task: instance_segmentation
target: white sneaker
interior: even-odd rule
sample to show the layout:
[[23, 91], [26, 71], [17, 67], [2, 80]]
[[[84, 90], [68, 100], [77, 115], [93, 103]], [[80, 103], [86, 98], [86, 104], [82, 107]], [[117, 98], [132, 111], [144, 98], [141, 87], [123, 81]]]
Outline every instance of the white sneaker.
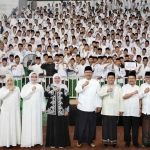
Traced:
[[52, 148], [56, 148], [53, 146], [49, 147]]
[[65, 147], [58, 147], [62, 149], [63, 148]]

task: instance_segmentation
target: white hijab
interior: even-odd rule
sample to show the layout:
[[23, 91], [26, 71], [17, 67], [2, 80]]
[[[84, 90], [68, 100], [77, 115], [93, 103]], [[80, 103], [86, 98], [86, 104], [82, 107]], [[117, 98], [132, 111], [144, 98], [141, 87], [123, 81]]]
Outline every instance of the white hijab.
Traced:
[[[36, 76], [38, 77], [37, 74], [35, 72], [32, 72], [29, 74], [29, 84], [33, 84], [34, 85], [34, 84], [37, 84], [37, 81], [35, 83], [34, 82], [32, 82], [31, 77], [33, 74], [36, 74]], [[38, 79], [37, 80], [38, 80]]]
[[[51, 85], [61, 88], [63, 88], [68, 91], [68, 89], [66, 85], [64, 84], [62, 84], [62, 80], [60, 75], [57, 73], [53, 75], [53, 84]], [[61, 78], [60, 79], [60, 81], [57, 85], [54, 81], [54, 78], [57, 77]]]

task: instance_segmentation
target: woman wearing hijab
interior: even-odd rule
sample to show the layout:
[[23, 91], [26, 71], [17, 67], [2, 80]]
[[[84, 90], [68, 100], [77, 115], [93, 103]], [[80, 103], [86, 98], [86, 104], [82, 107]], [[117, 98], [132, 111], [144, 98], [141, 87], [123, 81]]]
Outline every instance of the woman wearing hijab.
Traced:
[[22, 132], [21, 143], [21, 147], [30, 147], [34, 146], [38, 144], [43, 145], [43, 139], [42, 120], [42, 112], [44, 113], [45, 111], [46, 103], [44, 95], [44, 91], [42, 85], [38, 84], [37, 81], [37, 74], [33, 72], [31, 72], [29, 76], [29, 78], [30, 82], [23, 87], [21, 92], [21, 96], [23, 99], [23, 103], [22, 122]]
[[46, 113], [48, 114], [47, 120], [47, 124], [46, 143], [46, 147], [50, 147], [53, 148], [57, 147], [61, 148], [72, 145], [70, 143], [69, 131], [68, 126], [68, 116], [67, 118], [69, 111], [69, 98], [67, 86], [61, 82], [61, 77], [57, 72], [53, 77], [53, 84], [49, 85], [48, 86], [45, 92], [45, 97], [49, 98], [48, 99], [48, 101], [46, 109]]
[[5, 86], [0, 89], [0, 101], [1, 99], [3, 103], [1, 107], [0, 126], [0, 146], [3, 147], [9, 148], [11, 146], [15, 146], [20, 145], [21, 128], [20, 113], [20, 92], [19, 88], [14, 86], [14, 79], [12, 76], [8, 75], [6, 75], [6, 82]]

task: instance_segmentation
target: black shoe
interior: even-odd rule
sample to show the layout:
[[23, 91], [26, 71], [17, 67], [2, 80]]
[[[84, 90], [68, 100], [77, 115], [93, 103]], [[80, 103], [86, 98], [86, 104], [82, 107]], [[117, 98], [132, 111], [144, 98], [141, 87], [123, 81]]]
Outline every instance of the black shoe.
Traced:
[[107, 144], [103, 144], [103, 146], [101, 147], [106, 148], [107, 146]]
[[143, 147], [139, 144], [133, 144], [136, 148], [140, 148]]
[[126, 147], [130, 147], [130, 144], [126, 143], [125, 146]]
[[115, 148], [118, 148], [118, 145], [116, 144], [111, 145]]

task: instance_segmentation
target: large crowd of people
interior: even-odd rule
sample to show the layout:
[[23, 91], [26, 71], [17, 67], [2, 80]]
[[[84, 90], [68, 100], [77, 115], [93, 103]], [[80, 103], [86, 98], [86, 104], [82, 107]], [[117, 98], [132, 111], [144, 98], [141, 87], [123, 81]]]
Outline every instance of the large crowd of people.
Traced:
[[150, 46], [149, 42], [150, 38], [150, 16], [149, 5], [146, 0], [142, 5], [133, 0], [131, 3], [129, 0], [121, 1], [117, 0], [114, 4], [113, 0], [103, 1], [99, 4], [94, 1], [82, 1], [53, 4], [52, 5], [48, 4], [44, 7], [38, 7], [32, 12], [29, 5], [26, 10], [23, 6], [22, 13], [17, 15], [14, 13], [11, 19], [7, 19], [6, 15], [2, 16], [2, 20], [0, 22], [0, 33], [1, 37], [0, 50], [0, 84], [4, 83], [5, 75], [7, 73], [11, 73], [14, 77], [18, 76], [18, 78], [27, 75], [23, 68], [22, 64], [25, 56], [29, 54], [36, 54], [38, 60], [35, 65], [34, 59], [28, 68], [30, 70], [34, 70], [42, 79], [43, 75], [50, 76], [57, 72], [62, 76], [84, 76], [84, 68], [88, 65], [92, 66], [93, 70], [93, 76], [102, 82], [107, 76], [108, 72], [112, 71], [116, 73], [116, 77], [121, 82], [123, 77], [127, 77], [129, 72], [128, 68], [125, 68], [125, 62], [136, 62], [136, 73], [136, 78], [143, 81], [145, 71], [150, 70], [149, 56], [150, 58]]
[[[125, 146], [129, 147], [132, 141], [134, 146], [139, 147], [150, 146], [150, 121], [149, 104], [148, 100], [150, 97], [150, 30], [150, 4], [145, 0], [140, 3], [135, 0], [100, 0], [99, 4], [95, 0], [89, 1], [64, 1], [57, 3], [48, 4], [43, 7], [38, 7], [32, 11], [29, 4], [27, 8], [23, 7], [21, 14], [13, 13], [11, 18], [7, 18], [7, 16], [3, 14], [0, 23], [0, 98], [3, 102], [1, 107], [0, 146], [10, 147], [19, 144], [23, 147], [31, 147], [37, 144], [43, 145], [42, 117], [42, 113], [48, 114], [47, 123], [46, 146], [53, 148], [71, 146], [70, 142], [67, 118], [69, 110], [69, 98], [66, 77], [86, 77], [73, 85], [73, 90], [79, 94], [78, 101], [78, 108], [74, 139], [78, 140], [77, 147], [81, 147], [83, 142], [87, 142], [91, 147], [95, 147], [94, 141], [96, 133], [95, 112], [101, 112], [103, 119], [102, 133], [103, 147], [107, 147], [110, 143], [117, 149], [117, 123], [118, 117], [123, 115], [124, 125], [124, 134]], [[138, 139], [139, 117], [143, 113], [143, 133], [142, 145], [139, 144]], [[19, 108], [20, 104], [20, 96], [23, 100], [22, 127], [22, 133], [21, 135], [20, 112]], [[27, 63], [25, 60], [30, 55], [34, 55], [35, 59]], [[24, 76], [29, 76], [29, 81], [27, 84], [23, 80]], [[132, 126], [132, 140], [129, 133]], [[41, 82], [47, 86], [44, 90], [42, 86]], [[49, 99], [46, 107], [45, 97]]]

